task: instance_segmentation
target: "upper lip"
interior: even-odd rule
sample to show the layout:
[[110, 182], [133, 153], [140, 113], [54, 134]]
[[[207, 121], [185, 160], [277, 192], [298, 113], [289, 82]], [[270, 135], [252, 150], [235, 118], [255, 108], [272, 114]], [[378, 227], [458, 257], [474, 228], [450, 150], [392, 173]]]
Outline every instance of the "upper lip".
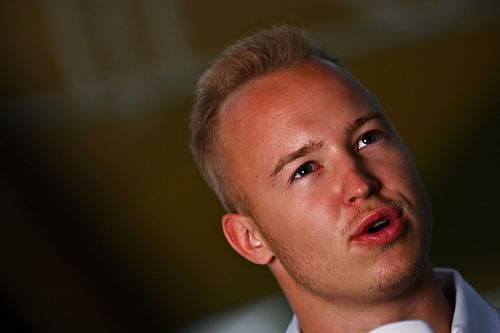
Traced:
[[367, 215], [362, 219], [355, 229], [353, 235], [352, 233], [351, 239], [359, 236], [367, 232], [371, 225], [372, 225], [377, 221], [381, 220], [386, 219], [390, 221], [395, 218], [401, 217], [402, 213], [400, 208], [390, 205], [386, 205], [380, 207], [373, 210]]

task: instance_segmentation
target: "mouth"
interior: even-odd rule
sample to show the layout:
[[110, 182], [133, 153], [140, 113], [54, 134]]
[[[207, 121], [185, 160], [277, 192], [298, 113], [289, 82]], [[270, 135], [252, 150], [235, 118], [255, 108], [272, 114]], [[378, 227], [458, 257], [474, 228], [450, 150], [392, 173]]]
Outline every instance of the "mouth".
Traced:
[[365, 217], [362, 220], [351, 237], [351, 241], [357, 244], [368, 245], [382, 245], [390, 243], [396, 240], [403, 234], [406, 225], [405, 221], [402, 217], [402, 213], [400, 209], [392, 206], [384, 206], [375, 210]]
[[390, 221], [389, 219], [384, 219], [375, 222], [371, 225], [370, 225], [366, 231], [366, 233], [371, 234], [378, 232], [389, 226], [391, 222]]

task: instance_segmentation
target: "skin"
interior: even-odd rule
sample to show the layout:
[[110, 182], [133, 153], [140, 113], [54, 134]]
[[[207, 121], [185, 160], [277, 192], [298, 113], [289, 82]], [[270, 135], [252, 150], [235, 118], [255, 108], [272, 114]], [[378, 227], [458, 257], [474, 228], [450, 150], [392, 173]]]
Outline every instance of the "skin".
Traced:
[[[431, 230], [431, 207], [410, 155], [399, 135], [374, 97], [347, 72], [326, 61], [312, 60], [297, 66], [279, 70], [269, 75], [254, 79], [236, 90], [223, 104], [220, 116], [221, 145], [227, 170], [236, 188], [244, 192], [251, 208], [249, 213], [226, 214], [222, 221], [225, 236], [236, 251], [252, 262], [268, 266], [287, 296], [298, 318], [303, 332], [365, 332], [387, 322], [415, 318], [427, 320], [437, 332], [449, 331], [451, 311], [434, 276], [428, 255]], [[353, 236], [362, 221], [376, 210], [386, 207], [398, 209], [406, 226], [404, 232], [393, 242], [381, 245], [363, 244], [353, 241]]]

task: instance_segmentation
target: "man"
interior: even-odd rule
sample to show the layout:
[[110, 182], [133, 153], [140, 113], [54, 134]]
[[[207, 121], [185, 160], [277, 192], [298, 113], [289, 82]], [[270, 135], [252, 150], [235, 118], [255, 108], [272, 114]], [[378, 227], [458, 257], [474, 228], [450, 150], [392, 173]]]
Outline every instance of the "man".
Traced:
[[431, 234], [431, 206], [406, 147], [377, 100], [340, 63], [317, 48], [303, 30], [282, 26], [250, 36], [226, 49], [218, 60], [207, 70], [198, 83], [197, 100], [192, 116], [192, 151], [202, 173], [227, 210], [222, 220], [224, 233], [229, 243], [240, 255], [254, 263], [268, 266], [282, 288], [296, 315], [290, 324], [287, 332], [366, 332], [387, 323], [413, 319], [424, 320], [436, 332], [500, 332], [500, 314], [477, 295], [458, 273], [450, 270], [433, 270], [428, 254]]

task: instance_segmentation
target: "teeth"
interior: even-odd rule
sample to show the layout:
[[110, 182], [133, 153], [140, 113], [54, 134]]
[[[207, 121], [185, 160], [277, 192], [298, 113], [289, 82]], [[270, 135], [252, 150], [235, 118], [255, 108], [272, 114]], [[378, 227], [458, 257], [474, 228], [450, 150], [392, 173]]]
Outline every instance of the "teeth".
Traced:
[[382, 221], [377, 221], [372, 227], [372, 228], [376, 228], [384, 224], [388, 223], [388, 220], [380, 220]]
[[384, 220], [380, 220], [376, 222], [371, 226], [368, 228], [367, 232], [369, 233], [373, 233], [382, 228], [379, 227], [382, 227], [389, 223], [389, 221], [385, 219]]

